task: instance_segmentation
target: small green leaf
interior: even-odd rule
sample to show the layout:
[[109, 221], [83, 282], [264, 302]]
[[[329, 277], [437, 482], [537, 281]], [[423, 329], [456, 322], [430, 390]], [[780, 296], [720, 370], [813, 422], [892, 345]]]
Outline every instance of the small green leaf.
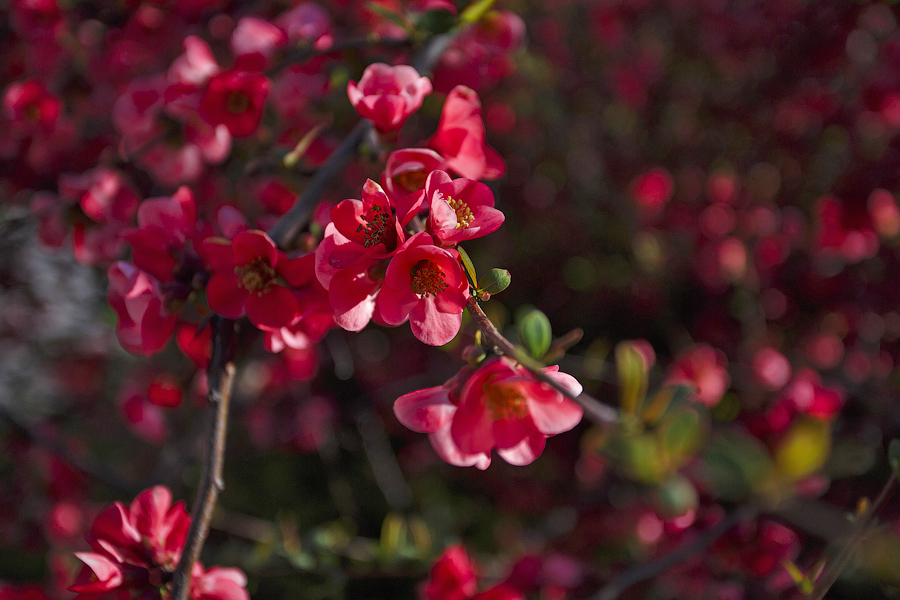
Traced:
[[799, 591], [805, 595], [811, 594], [813, 590], [813, 584], [809, 577], [803, 573], [797, 565], [787, 558], [783, 558], [781, 562], [783, 566], [797, 587]]
[[309, 130], [289, 153], [284, 156], [283, 161], [284, 166], [290, 168], [294, 167], [302, 156], [306, 153], [312, 143], [315, 139], [328, 124], [323, 122], [316, 125]]
[[703, 438], [704, 429], [698, 411], [687, 409], [665, 420], [660, 427], [661, 441], [666, 452], [672, 459], [687, 458], [697, 450]]
[[900, 439], [892, 439], [889, 445], [888, 454], [889, 463], [892, 469], [900, 475]]
[[457, 251], [459, 252], [460, 261], [464, 268], [465, 273], [471, 287], [478, 289], [476, 284], [477, 278], [475, 268], [469, 256], [462, 247], [457, 247]]
[[641, 354], [628, 342], [624, 342], [617, 345], [615, 352], [616, 363], [619, 384], [622, 410], [629, 414], [636, 414], [638, 407], [643, 401], [646, 394], [648, 375], [646, 364]]
[[479, 21], [495, 3], [497, 0], [478, 0], [467, 7], [460, 15], [460, 20], [464, 23], [473, 23]]
[[503, 291], [510, 285], [511, 276], [508, 270], [496, 268], [491, 270], [479, 280], [478, 285], [479, 291], [485, 294], [494, 295]]
[[533, 358], [537, 359], [541, 359], [546, 353], [550, 347], [552, 340], [552, 330], [549, 320], [544, 313], [536, 309], [533, 309], [521, 319], [519, 326], [520, 339]]
[[374, 2], [367, 2], [365, 7], [372, 12], [392, 22], [405, 30], [409, 31], [409, 24], [402, 15], [393, 12]]

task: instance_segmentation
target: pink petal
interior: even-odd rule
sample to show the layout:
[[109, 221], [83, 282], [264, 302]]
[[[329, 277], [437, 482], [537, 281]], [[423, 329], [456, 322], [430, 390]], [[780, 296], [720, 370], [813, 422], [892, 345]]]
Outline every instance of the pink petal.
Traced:
[[547, 436], [559, 434], [570, 430], [579, 424], [583, 416], [583, 409], [575, 403], [565, 398], [557, 402], [542, 402], [531, 400], [529, 404], [529, 411], [535, 426], [541, 433]]
[[461, 328], [462, 312], [455, 312], [447, 313], [438, 311], [435, 302], [435, 298], [427, 297], [416, 303], [409, 316], [412, 333], [418, 339], [424, 343], [434, 346], [441, 346], [451, 341], [457, 334]]
[[512, 465], [518, 466], [522, 466], [530, 464], [541, 454], [546, 444], [546, 438], [540, 434], [536, 434], [522, 440], [520, 444], [511, 448], [503, 449], [498, 449], [498, 454], [507, 462]]
[[403, 425], [412, 430], [421, 433], [432, 433], [449, 425], [457, 408], [449, 400], [449, 393], [446, 387], [438, 386], [412, 392], [402, 396], [395, 401], [393, 408], [396, 417]]
[[489, 453], [495, 445], [493, 430], [493, 422], [481, 398], [480, 388], [462, 399], [450, 427], [450, 433], [455, 444], [463, 454], [472, 454]]
[[456, 446], [450, 433], [449, 428], [446, 427], [433, 433], [429, 434], [429, 440], [438, 456], [446, 462], [455, 466], [465, 467], [474, 466], [480, 470], [484, 470], [491, 464], [491, 458], [489, 452], [472, 454], [465, 454]]
[[405, 322], [409, 317], [410, 313], [420, 301], [410, 288], [404, 289], [400, 289], [383, 286], [377, 302], [378, 311], [381, 318], [385, 324], [393, 326], [399, 325]]

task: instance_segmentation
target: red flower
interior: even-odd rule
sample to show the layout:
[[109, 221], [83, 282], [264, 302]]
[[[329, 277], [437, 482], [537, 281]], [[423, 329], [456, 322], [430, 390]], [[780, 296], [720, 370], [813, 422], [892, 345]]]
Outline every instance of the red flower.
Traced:
[[480, 100], [476, 92], [464, 86], [457, 86], [447, 95], [436, 134], [428, 141], [427, 146], [435, 150], [445, 158], [451, 171], [469, 179], [498, 179], [505, 171], [505, 165], [499, 154], [486, 143], [486, 135]]
[[325, 237], [316, 250], [316, 276], [324, 288], [328, 290], [329, 301], [335, 312], [335, 322], [348, 331], [358, 331], [364, 328], [374, 314], [375, 299], [381, 287], [383, 275], [383, 260], [394, 255], [405, 238], [404, 227], [417, 212], [418, 205], [400, 211], [399, 215], [395, 215], [395, 206], [377, 183], [368, 179], [362, 191], [362, 200], [349, 199], [341, 202], [331, 210], [332, 222], [325, 227]]
[[[91, 600], [112, 596], [126, 598], [159, 598], [180, 558], [190, 524], [190, 518], [181, 502], [172, 505], [171, 492], [165, 486], [157, 486], [140, 493], [128, 508], [116, 501], [98, 516], [86, 538], [94, 551], [74, 554], [85, 564], [68, 590], [78, 593], [75, 600]], [[243, 587], [246, 582], [244, 575], [237, 569], [215, 567], [206, 572], [201, 565], [195, 565], [190, 594], [196, 600], [248, 600], [249, 596]]]
[[209, 78], [206, 89], [201, 97], [199, 111], [201, 116], [211, 125], [225, 124], [233, 136], [238, 137], [250, 136], [255, 132], [261, 120], [264, 103], [269, 91], [269, 80], [263, 75], [257, 72], [232, 69], [232, 70], [218, 73]]
[[424, 587], [423, 592], [426, 600], [465, 600], [471, 597], [476, 591], [476, 575], [475, 566], [462, 546], [454, 545], [447, 548], [432, 566], [430, 579]]
[[424, 148], [407, 148], [392, 152], [388, 158], [384, 171], [381, 177], [381, 185], [391, 199], [396, 200], [405, 197], [414, 192], [424, 189], [427, 177], [433, 170], [447, 170], [446, 161], [438, 154], [432, 150]]
[[118, 317], [116, 331], [119, 341], [126, 350], [135, 354], [149, 355], [160, 351], [166, 344], [176, 325], [177, 317], [166, 309], [165, 300], [157, 280], [153, 277], [130, 263], [119, 261], [110, 266], [108, 270], [109, 287], [107, 293], [108, 301]]
[[377, 301], [378, 310], [383, 321], [389, 325], [398, 325], [409, 319], [412, 331], [416, 338], [429, 345], [439, 346], [447, 343], [455, 337], [461, 325], [462, 316], [469, 294], [468, 283], [460, 265], [456, 251], [439, 248], [433, 244], [431, 236], [423, 232], [410, 237], [393, 257], [386, 271], [383, 285]]
[[301, 311], [291, 287], [302, 287], [308, 280], [312, 267], [310, 263], [301, 259], [290, 260], [263, 231], [247, 230], [239, 233], [230, 242], [223, 238], [209, 238], [204, 241], [204, 251], [214, 272], [207, 286], [207, 299], [212, 310], [228, 318], [238, 318], [246, 314], [254, 325], [262, 329], [279, 329], [293, 324]]
[[420, 107], [425, 96], [431, 93], [432, 87], [429, 78], [420, 75], [413, 67], [406, 65], [391, 66], [383, 63], [373, 63], [366, 68], [358, 85], [353, 81], [348, 82], [347, 91], [349, 100], [360, 116], [370, 120], [379, 132], [385, 133], [399, 130], [407, 118]]
[[448, 247], [465, 240], [481, 237], [497, 230], [504, 221], [503, 213], [494, 208], [494, 195], [486, 184], [470, 179], [451, 179], [449, 175], [443, 171], [434, 171], [428, 177], [425, 187], [425, 198], [429, 205], [429, 213], [427, 221], [427, 230], [443, 246]]
[[727, 360], [723, 352], [705, 344], [700, 344], [681, 354], [672, 366], [666, 382], [670, 384], [683, 384], [694, 388], [697, 400], [708, 407], [717, 405], [730, 385], [730, 377], [727, 370]]
[[3, 100], [3, 107], [14, 129], [19, 129], [26, 133], [31, 133], [41, 130], [48, 130], [52, 128], [60, 114], [62, 105], [61, 100], [49, 92], [44, 84], [38, 80], [30, 79], [23, 82], [12, 83], [6, 90]]
[[[583, 415], [582, 408], [549, 386], [537, 380], [532, 373], [507, 358], [500, 358], [490, 362], [470, 375], [465, 369], [443, 386], [416, 391], [401, 397], [394, 403], [394, 411], [399, 421], [412, 430], [427, 433], [434, 449], [445, 461], [458, 466], [474, 466], [484, 470], [491, 462], [490, 452], [495, 446], [502, 458], [513, 465], [528, 465], [542, 453], [547, 437], [570, 430], [579, 423]], [[577, 380], [554, 367], [545, 367], [545, 373], [574, 394], [580, 393], [581, 387]]]

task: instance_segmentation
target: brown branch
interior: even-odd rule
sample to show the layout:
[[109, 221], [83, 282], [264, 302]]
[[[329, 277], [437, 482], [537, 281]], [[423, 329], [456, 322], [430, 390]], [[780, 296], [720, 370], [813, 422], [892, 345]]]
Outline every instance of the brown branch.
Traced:
[[470, 296], [468, 300], [467, 307], [483, 334], [499, 349], [501, 353], [517, 361], [540, 381], [548, 385], [579, 405], [584, 409], [586, 416], [597, 424], [611, 426], [618, 423], [618, 412], [610, 406], [605, 404], [585, 393], [574, 395], [553, 379], [544, 373], [543, 367], [506, 339], [486, 315], [474, 297]]
[[[331, 182], [356, 155], [358, 146], [373, 129], [370, 120], [361, 120], [341, 144], [329, 157], [310, 180], [302, 194], [291, 208], [268, 230], [268, 234], [280, 249], [289, 249], [296, 236], [306, 225], [316, 205]], [[429, 71], [459, 32], [434, 37], [417, 57], [411, 61], [411, 65], [421, 73]]]
[[209, 530], [218, 495], [224, 489], [223, 472], [224, 455], [229, 406], [235, 375], [235, 367], [231, 361], [234, 333], [234, 321], [215, 316], [212, 321], [213, 332], [212, 355], [207, 371], [208, 381], [208, 403], [215, 411], [210, 420], [203, 463], [203, 472], [193, 505], [190, 526], [181, 558], [173, 574], [171, 600], [186, 600], [189, 593], [193, 568], [198, 560]]

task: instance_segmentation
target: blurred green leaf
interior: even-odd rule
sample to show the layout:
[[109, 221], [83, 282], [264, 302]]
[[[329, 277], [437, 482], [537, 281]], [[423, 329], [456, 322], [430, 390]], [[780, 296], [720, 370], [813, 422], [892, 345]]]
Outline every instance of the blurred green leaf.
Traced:
[[775, 454], [775, 460], [780, 472], [793, 481], [797, 481], [814, 473], [822, 467], [829, 455], [831, 444], [829, 426], [821, 420], [815, 419], [805, 419], [796, 422], [788, 432], [777, 448]]
[[711, 438], [703, 453], [706, 475], [712, 488], [724, 501], [739, 501], [747, 499], [770, 475], [773, 468], [772, 460], [765, 446], [757, 439], [745, 434], [736, 432], [722, 432]]
[[461, 22], [466, 23], [473, 23], [479, 21], [495, 3], [496, 0], [479, 0], [470, 5], [461, 13], [460, 18]]
[[539, 360], [544, 356], [550, 347], [552, 340], [552, 332], [549, 320], [544, 313], [536, 309], [532, 309], [522, 318], [519, 324], [519, 330], [521, 341], [532, 357]]
[[648, 381], [648, 371], [643, 356], [628, 342], [622, 342], [616, 346], [615, 355], [619, 385], [622, 410], [629, 414], [636, 414], [645, 397]]
[[654, 491], [653, 499], [657, 514], [664, 519], [671, 519], [679, 517], [698, 506], [699, 498], [698, 492], [692, 483], [684, 476], [676, 473], [664, 480]]
[[689, 457], [699, 448], [704, 436], [704, 427], [699, 413], [692, 409], [684, 409], [684, 410], [665, 419], [660, 425], [660, 436], [664, 450], [670, 458], [678, 460]]

